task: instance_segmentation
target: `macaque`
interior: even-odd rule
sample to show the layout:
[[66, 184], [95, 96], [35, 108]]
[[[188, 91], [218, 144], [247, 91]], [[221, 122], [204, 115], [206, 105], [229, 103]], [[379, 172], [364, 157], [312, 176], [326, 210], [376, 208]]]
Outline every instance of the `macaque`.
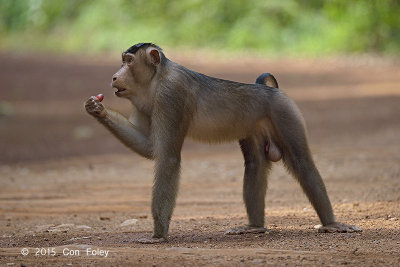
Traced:
[[154, 223], [154, 231], [152, 237], [137, 240], [142, 243], [155, 243], [167, 241], [169, 225], [177, 196], [180, 172], [182, 145], [186, 137], [209, 143], [219, 142], [239, 141], [245, 163], [243, 195], [249, 221], [247, 225], [228, 230], [225, 234], [266, 233], [264, 225], [267, 178], [272, 162], [282, 159], [289, 172], [296, 178], [317, 213], [322, 224], [319, 232], [357, 232], [362, 230], [358, 227], [344, 224], [336, 221], [324, 184], [311, 156], [307, 140], [304, 120], [295, 103], [283, 92], [278, 87], [276, 79], [270, 74], [266, 73], [259, 76], [254, 84], [248, 84], [211, 77], [188, 69], [169, 60], [158, 45], [150, 43], [138, 43], [123, 52], [121, 68], [112, 77], [111, 87], [115, 89], [115, 95], [129, 100], [134, 108], [129, 120], [119, 113], [107, 108], [93, 95], [85, 103], [86, 110], [102, 124], [123, 143], [135, 152], [144, 157], [155, 161], [155, 173], [152, 196], [152, 212]]

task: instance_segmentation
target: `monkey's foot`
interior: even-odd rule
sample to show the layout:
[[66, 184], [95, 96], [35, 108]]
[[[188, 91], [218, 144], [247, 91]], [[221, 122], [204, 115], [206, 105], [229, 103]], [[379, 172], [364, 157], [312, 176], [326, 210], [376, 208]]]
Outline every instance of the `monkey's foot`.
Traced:
[[153, 238], [141, 238], [136, 241], [143, 244], [155, 244], [167, 242], [167, 239], [165, 238], [157, 238], [151, 237]]
[[318, 230], [319, 233], [346, 233], [361, 232], [362, 230], [362, 229], [356, 226], [344, 224], [345, 223], [336, 222], [331, 224], [330, 224], [320, 227]]
[[230, 229], [225, 232], [225, 235], [236, 235], [243, 234], [252, 233], [252, 234], [265, 233], [268, 231], [267, 228], [262, 227], [258, 227], [246, 225], [244, 226], [242, 226], [235, 228]]

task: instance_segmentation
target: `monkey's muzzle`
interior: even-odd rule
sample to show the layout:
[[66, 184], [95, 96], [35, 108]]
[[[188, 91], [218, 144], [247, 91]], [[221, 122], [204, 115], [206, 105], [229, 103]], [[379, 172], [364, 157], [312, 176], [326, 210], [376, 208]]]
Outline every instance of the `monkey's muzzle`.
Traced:
[[117, 89], [116, 90], [115, 94], [118, 96], [123, 92], [127, 90], [124, 88], [113, 87], [113, 89]]

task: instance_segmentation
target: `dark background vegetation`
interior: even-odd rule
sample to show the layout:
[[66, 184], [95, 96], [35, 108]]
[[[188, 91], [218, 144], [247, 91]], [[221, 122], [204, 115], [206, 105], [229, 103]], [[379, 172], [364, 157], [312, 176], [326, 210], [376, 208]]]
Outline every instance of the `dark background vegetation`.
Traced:
[[400, 52], [400, 0], [354, 0], [350, 1], [338, 0], [292, 0], [278, 1], [250, 0], [246, 1], [236, 0], [209, 1], [191, 0], [178, 1], [172, 0], [71, 0], [67, 1], [55, 0], [0, 0], [0, 48], [24, 50], [44, 50], [77, 52], [120, 51], [134, 43], [145, 41], [157, 42], [164, 47], [199, 48], [206, 50], [224, 49], [229, 52], [248, 50], [269, 54], [307, 55], [312, 56], [349, 53], [368, 53], [392, 55]]

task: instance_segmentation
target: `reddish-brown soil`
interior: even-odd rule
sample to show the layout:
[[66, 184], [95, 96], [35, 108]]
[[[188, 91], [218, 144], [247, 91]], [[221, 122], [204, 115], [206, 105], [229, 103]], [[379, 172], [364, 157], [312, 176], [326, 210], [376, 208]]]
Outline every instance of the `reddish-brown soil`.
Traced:
[[[63, 265], [226, 266], [302, 265], [323, 266], [349, 265], [356, 266], [400, 266], [400, 66], [378, 60], [295, 60], [271, 61], [252, 58], [220, 62], [196, 58], [175, 57], [174, 59], [198, 71], [215, 76], [250, 83], [261, 73], [267, 71], [275, 74], [282, 90], [295, 99], [303, 113], [307, 124], [310, 143], [315, 160], [325, 182], [338, 220], [362, 227], [363, 233], [318, 234], [314, 226], [320, 222], [296, 181], [287, 174], [281, 163], [276, 163], [270, 176], [266, 204], [266, 225], [270, 230], [268, 234], [229, 236], [223, 234], [226, 229], [247, 223], [241, 193], [243, 169], [243, 160], [237, 144], [206, 145], [187, 141], [184, 147], [180, 191], [171, 224], [169, 242], [155, 245], [137, 244], [136, 239], [149, 236], [153, 227], [150, 209], [153, 163], [129, 151], [83, 110], [83, 102], [87, 97], [101, 93], [105, 94], [104, 104], [128, 114], [130, 104], [113, 96], [113, 91], [109, 86], [111, 76], [119, 66], [119, 57], [108, 60], [53, 56], [2, 53], [0, 58], [0, 262], [6, 266]], [[107, 257], [86, 255], [87, 249], [109, 250]], [[127, 219], [137, 219], [136, 223], [125, 226], [121, 225]], [[29, 255], [21, 255], [22, 248], [28, 248]], [[80, 254], [74, 256], [62, 254], [73, 251]]]

